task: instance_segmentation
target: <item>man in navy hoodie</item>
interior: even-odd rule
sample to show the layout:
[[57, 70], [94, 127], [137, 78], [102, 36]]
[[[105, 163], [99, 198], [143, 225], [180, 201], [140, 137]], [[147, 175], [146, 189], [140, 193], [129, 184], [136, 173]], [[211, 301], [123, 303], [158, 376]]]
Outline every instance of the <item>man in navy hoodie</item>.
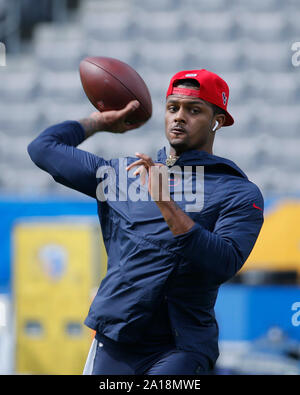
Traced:
[[215, 74], [204, 69], [178, 72], [171, 80], [167, 93], [165, 120], [165, 133], [170, 145], [168, 156], [165, 147], [159, 150], [155, 160], [143, 153], [136, 153], [136, 157], [130, 157], [107, 160], [76, 148], [85, 139], [100, 131], [123, 133], [140, 125], [129, 125], [125, 120], [140, 104], [133, 100], [121, 111], [97, 112], [79, 121], [67, 121], [47, 129], [28, 145], [29, 155], [36, 165], [50, 174], [57, 182], [86, 194], [96, 199], [100, 224], [108, 258], [107, 272], [91, 305], [85, 324], [97, 331], [85, 367], [84, 374], [135, 374], [140, 375], [205, 374], [213, 368], [218, 357], [218, 326], [215, 318], [214, 307], [220, 285], [233, 277], [246, 261], [256, 241], [263, 223], [263, 198], [259, 190], [232, 161], [213, 155], [213, 144], [216, 131], [222, 127], [232, 125], [234, 120], [227, 110], [229, 89], [225, 81]]

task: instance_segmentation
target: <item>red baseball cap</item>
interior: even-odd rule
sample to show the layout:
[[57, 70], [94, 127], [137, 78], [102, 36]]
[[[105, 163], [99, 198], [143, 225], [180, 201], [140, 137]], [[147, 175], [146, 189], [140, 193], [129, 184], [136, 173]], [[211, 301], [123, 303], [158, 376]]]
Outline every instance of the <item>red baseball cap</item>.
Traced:
[[[208, 102], [216, 105], [222, 109], [226, 112], [226, 118], [225, 122], [223, 126], [229, 126], [233, 124], [234, 120], [232, 116], [227, 111], [227, 107], [229, 96], [229, 88], [226, 82], [220, 77], [216, 74], [204, 69], [199, 70], [189, 70], [181, 71], [175, 74], [171, 79], [167, 92], [166, 97], [173, 94], [178, 94], [196, 97], [200, 98]], [[200, 85], [200, 89], [199, 90], [174, 87], [174, 83], [179, 80], [183, 80], [185, 79], [194, 79], [198, 81]]]

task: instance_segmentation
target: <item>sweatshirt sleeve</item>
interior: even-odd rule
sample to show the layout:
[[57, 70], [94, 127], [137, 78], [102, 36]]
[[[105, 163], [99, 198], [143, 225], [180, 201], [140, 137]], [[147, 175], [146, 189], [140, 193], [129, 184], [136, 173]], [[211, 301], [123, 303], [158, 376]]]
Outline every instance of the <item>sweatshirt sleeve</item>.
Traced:
[[263, 198], [257, 186], [248, 181], [243, 187], [232, 188], [226, 195], [226, 198], [220, 203], [219, 214], [213, 232], [204, 228], [201, 224], [197, 223], [187, 232], [183, 234], [175, 236], [177, 240], [177, 246], [185, 259], [186, 266], [192, 265], [193, 269], [202, 273], [205, 279], [217, 284], [221, 284], [234, 276], [246, 261], [254, 246], [263, 223], [263, 213], [264, 203]]
[[100, 165], [105, 164], [105, 160], [91, 153], [76, 148], [79, 144], [83, 142], [85, 138], [84, 131], [79, 122], [75, 121], [68, 121], [52, 126], [43, 131], [39, 136], [28, 145], [27, 150], [29, 155], [32, 160], [38, 167], [47, 172], [58, 182], [68, 187], [83, 193], [91, 197], [96, 198], [96, 190], [97, 184], [96, 173], [97, 169]]

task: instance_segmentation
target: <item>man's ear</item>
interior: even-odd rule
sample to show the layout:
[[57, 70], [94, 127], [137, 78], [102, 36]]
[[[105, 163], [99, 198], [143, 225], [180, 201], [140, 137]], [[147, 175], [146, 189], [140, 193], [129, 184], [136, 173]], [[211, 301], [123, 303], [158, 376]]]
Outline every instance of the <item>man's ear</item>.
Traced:
[[218, 114], [217, 116], [216, 114], [215, 121], [218, 122], [218, 125], [216, 129], [217, 130], [219, 129], [224, 125], [226, 118], [224, 114]]

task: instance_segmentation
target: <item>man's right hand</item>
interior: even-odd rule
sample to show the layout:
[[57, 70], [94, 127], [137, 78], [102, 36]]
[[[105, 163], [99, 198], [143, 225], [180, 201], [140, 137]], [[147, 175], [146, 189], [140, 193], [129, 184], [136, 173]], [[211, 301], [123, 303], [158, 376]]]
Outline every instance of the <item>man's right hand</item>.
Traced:
[[85, 131], [87, 138], [97, 132], [101, 131], [105, 131], [115, 133], [123, 133], [136, 128], [140, 127], [144, 122], [133, 124], [129, 124], [126, 120], [128, 116], [132, 113], [138, 108], [140, 104], [137, 100], [133, 100], [126, 105], [123, 109], [119, 110], [114, 110], [102, 112], [97, 111], [92, 113], [88, 118], [82, 119], [79, 121], [83, 127]]

